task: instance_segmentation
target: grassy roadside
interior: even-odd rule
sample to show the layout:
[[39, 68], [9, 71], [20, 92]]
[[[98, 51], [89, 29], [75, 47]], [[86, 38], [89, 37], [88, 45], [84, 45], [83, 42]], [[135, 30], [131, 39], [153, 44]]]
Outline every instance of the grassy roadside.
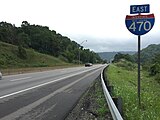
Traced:
[[18, 47], [13, 45], [1, 42], [0, 43], [0, 67], [1, 69], [14, 68], [21, 68], [38, 67], [49, 67], [63, 65], [65, 65], [69, 64], [55, 57], [48, 55], [40, 53], [37, 52], [32, 49], [25, 49], [26, 51], [26, 58], [22, 58], [19, 56]]
[[97, 106], [98, 104], [98, 109], [97, 107], [96, 111], [98, 115], [100, 120], [111, 119], [111, 118], [105, 116], [111, 116], [109, 108], [107, 107], [107, 103], [104, 95], [101, 83], [101, 81], [99, 80], [97, 81], [96, 82], [94, 86], [95, 86], [95, 93], [93, 93], [93, 95], [95, 99]]
[[159, 84], [155, 81], [153, 77], [148, 76], [147, 72], [143, 71], [141, 73], [141, 105], [142, 106], [138, 107], [137, 93], [137, 70], [135, 69], [128, 69], [128, 66], [121, 66], [113, 65], [114, 64], [110, 65], [106, 73], [109, 81], [114, 87], [114, 95], [117, 96], [121, 96], [123, 100], [123, 105], [124, 119], [129, 120], [160, 120], [160, 84]]
[[111, 115], [108, 106], [107, 108], [107, 103], [105, 99], [101, 85], [101, 81], [98, 79], [97, 79], [84, 94], [81, 98], [77, 104], [71, 112], [66, 118], [65, 120], [112, 120], [112, 116]]

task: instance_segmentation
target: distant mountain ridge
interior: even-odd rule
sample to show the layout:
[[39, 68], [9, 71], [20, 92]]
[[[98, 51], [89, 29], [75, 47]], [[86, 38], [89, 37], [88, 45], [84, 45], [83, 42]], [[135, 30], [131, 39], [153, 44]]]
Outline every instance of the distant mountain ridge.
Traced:
[[[160, 54], [160, 44], [152, 44], [150, 45], [145, 48], [141, 50], [141, 56], [140, 54], [141, 60], [141, 62], [142, 64], [147, 62], [150, 63], [152, 61], [156, 54]], [[135, 51], [118, 51], [116, 52], [100, 52], [98, 53], [100, 57], [104, 60], [110, 61], [110, 60], [114, 59], [114, 56], [118, 53], [127, 54], [132, 55], [135, 59], [136, 61], [137, 57], [137, 52]]]
[[[141, 62], [144, 63], [148, 62], [148, 63], [152, 61], [156, 54], [160, 54], [160, 44], [152, 44], [147, 47], [141, 50]], [[137, 57], [137, 53], [133, 56], [136, 58]]]
[[128, 54], [132, 55], [136, 53], [136, 51], [119, 51], [115, 52], [100, 52], [98, 53], [101, 58], [101, 59], [109, 61], [113, 59], [114, 59], [114, 57], [117, 53]]

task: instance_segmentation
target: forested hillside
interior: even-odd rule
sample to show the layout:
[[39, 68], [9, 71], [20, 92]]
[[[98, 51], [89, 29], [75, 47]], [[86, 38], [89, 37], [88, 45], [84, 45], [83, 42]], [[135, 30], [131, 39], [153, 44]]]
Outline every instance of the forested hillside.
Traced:
[[[142, 64], [151, 63], [153, 59], [156, 55], [160, 53], [160, 44], [155, 45], [157, 44], [152, 44], [147, 47], [141, 50], [141, 62]], [[135, 54], [134, 57], [137, 58], [137, 54]]]
[[50, 30], [49, 27], [45, 26], [35, 25], [30, 25], [27, 21], [23, 21], [21, 25], [21, 27], [16, 27], [16, 26], [6, 22], [0, 22], [0, 41], [4, 42], [18, 46], [19, 51], [22, 59], [27, 59], [27, 55], [26, 57], [25, 53], [26, 52], [24, 48], [29, 48], [33, 49], [38, 52], [50, 55], [61, 58], [67, 62], [74, 63], [79, 63], [79, 53], [81, 57], [80, 61], [81, 63], [90, 62], [94, 63], [101, 62], [101, 58], [95, 52], [91, 51], [88, 49], [84, 49], [83, 46], [80, 45], [74, 41], [72, 41], [67, 37], [60, 34], [53, 30]]

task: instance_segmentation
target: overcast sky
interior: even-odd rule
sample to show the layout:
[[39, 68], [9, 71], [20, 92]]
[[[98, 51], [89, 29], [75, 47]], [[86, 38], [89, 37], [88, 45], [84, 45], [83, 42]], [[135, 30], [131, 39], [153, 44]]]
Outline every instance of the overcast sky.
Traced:
[[[160, 0], [0, 0], [1, 7], [0, 8], [0, 21], [4, 21], [17, 25], [15, 26], [20, 26], [23, 21], [27, 21], [31, 24], [41, 25], [44, 26], [48, 26], [51, 30], [55, 30], [56, 32], [68, 37], [72, 40], [76, 41], [79, 44], [83, 42], [82, 46], [90, 49], [96, 52], [121, 51], [133, 51], [137, 50], [137, 37], [128, 31], [125, 25], [125, 19], [126, 15], [130, 15], [130, 5], [150, 4], [150, 13], [154, 13], [155, 17], [155, 23], [151, 31], [145, 35], [141, 37], [142, 44], [142, 48], [146, 47], [150, 44], [160, 44]], [[87, 40], [87, 43], [82, 41]]]

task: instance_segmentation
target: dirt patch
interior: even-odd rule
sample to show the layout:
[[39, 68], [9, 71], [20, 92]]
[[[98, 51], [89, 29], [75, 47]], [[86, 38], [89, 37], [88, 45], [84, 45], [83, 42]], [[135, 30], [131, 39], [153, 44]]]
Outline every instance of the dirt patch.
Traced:
[[106, 101], [104, 97], [100, 79], [97, 79], [86, 92], [79, 101], [77, 105], [75, 107], [70, 113], [65, 120], [112, 120], [112, 118], [108, 107]]

